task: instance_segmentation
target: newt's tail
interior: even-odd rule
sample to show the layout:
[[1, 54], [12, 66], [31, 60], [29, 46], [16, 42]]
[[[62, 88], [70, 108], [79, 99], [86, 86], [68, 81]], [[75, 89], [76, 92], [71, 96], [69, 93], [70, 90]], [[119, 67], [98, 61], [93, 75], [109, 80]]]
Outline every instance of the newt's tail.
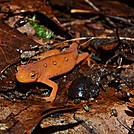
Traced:
[[75, 41], [74, 43], [72, 43], [70, 47], [66, 52], [72, 53], [74, 57], [77, 57], [78, 55], [78, 50], [77, 49], [78, 45]]
[[66, 52], [72, 52], [77, 50], [78, 44], [75, 42], [73, 42]]

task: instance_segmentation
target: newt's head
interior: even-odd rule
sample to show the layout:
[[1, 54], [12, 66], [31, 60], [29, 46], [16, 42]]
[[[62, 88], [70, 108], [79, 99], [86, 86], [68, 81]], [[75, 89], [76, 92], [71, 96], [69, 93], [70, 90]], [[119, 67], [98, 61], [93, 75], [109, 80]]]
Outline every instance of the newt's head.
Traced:
[[37, 81], [38, 77], [39, 72], [38, 74], [37, 70], [34, 70], [30, 64], [28, 64], [26, 65], [18, 66], [17, 69], [18, 72], [16, 73], [16, 77], [18, 81], [24, 83], [33, 82]]

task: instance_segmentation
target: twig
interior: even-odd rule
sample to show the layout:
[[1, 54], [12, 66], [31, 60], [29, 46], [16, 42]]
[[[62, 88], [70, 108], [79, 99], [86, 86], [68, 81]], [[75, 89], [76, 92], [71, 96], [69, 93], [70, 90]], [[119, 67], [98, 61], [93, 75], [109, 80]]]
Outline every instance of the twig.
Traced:
[[118, 118], [120, 117], [117, 117], [117, 121], [125, 128], [130, 132], [132, 133], [130, 134], [134, 134], [133, 130], [125, 123], [122, 123], [124, 122], [120, 119]]
[[109, 19], [110, 18], [124, 22], [126, 24], [130, 24], [128, 25], [134, 26], [134, 25], [130, 19], [126, 19], [122, 17], [117, 16], [109, 15]]
[[94, 20], [99, 18], [99, 16], [96, 16], [90, 19], [81, 20], [77, 20], [65, 23], [62, 24], [63, 27], [67, 26], [76, 25], [82, 25], [80, 24], [90, 23]]
[[[102, 37], [98, 36], [99, 37], [95, 36], [97, 37], [87, 37], [75, 38], [68, 40], [63, 41], [63, 42], [56, 43], [52, 46], [55, 47], [56, 47], [62, 43], [73, 42], [73, 41], [84, 40], [89, 40], [90, 41], [96, 39], [116, 39], [116, 37], [110, 36], [106, 37]], [[124, 37], [119, 37], [121, 41], [122, 40], [134, 41], [134, 38]]]
[[[85, 2], [89, 4], [95, 11], [100, 11], [100, 9], [93, 4], [90, 0], [85, 0]], [[105, 18], [109, 23], [115, 27], [116, 26], [114, 22], [111, 21], [109, 17], [105, 17]]]
[[121, 21], [126, 24], [129, 24], [130, 26], [134, 26], [133, 22], [132, 21], [132, 20], [126, 18], [122, 18], [125, 16], [121, 14], [119, 15], [121, 16], [114, 16], [113, 14], [109, 13], [105, 13], [105, 14], [102, 12], [98, 11], [94, 11], [94, 12], [90, 10], [86, 10], [76, 9], [71, 9], [71, 13], [87, 13], [88, 15], [88, 13], [99, 16], [99, 15], [104, 16], [107, 21], [108, 21], [110, 20], [106, 18], [109, 18]]
[[81, 119], [74, 114], [73, 118], [78, 122], [80, 122], [80, 123], [89, 133], [96, 134], [100, 134], [97, 130], [90, 122], [86, 123], [85, 122], [85, 121]]
[[73, 13], [92, 13], [92, 11], [88, 10], [76, 9], [71, 9], [70, 12]]
[[100, 11], [99, 8], [94, 5], [91, 1], [87, 0], [84, 1], [89, 4], [94, 10], [99, 11]]

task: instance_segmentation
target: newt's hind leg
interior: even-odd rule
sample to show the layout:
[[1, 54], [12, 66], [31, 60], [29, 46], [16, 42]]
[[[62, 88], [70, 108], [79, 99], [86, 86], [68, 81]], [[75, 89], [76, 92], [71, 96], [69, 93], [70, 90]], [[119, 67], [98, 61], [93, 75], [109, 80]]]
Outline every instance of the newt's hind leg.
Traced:
[[88, 66], [90, 66], [90, 56], [86, 51], [85, 53], [79, 54], [77, 60], [76, 64], [80, 63], [81, 61], [85, 61], [85, 59], [88, 63]]

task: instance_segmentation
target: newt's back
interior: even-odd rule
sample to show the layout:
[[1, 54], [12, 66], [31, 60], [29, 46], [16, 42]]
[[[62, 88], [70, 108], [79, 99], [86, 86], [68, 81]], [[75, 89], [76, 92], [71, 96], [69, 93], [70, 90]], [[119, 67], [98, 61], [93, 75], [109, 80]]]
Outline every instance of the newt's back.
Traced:
[[41, 71], [42, 77], [51, 78], [55, 76], [57, 76], [68, 72], [73, 69], [76, 64], [77, 58], [78, 57], [77, 44], [75, 43], [74, 42], [66, 52], [62, 52], [59, 54], [48, 57], [38, 62], [39, 63], [38, 67], [39, 66]]

